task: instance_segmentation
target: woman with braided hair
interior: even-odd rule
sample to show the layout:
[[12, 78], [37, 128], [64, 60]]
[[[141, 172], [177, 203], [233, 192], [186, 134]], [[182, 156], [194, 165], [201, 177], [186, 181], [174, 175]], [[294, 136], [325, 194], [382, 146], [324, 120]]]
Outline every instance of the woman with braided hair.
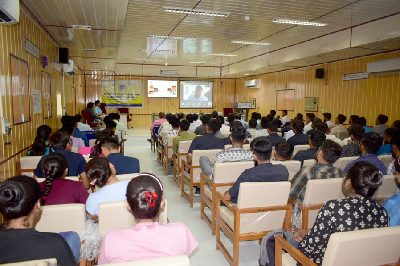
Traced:
[[42, 201], [42, 205], [54, 205], [59, 204], [80, 203], [85, 204], [89, 194], [81, 182], [65, 179], [68, 173], [68, 163], [66, 159], [63, 154], [57, 153], [52, 153], [47, 156], [44, 161], [43, 166], [43, 170], [46, 180], [40, 183], [43, 192]]
[[165, 202], [163, 194], [163, 187], [160, 180], [154, 175], [147, 173], [142, 173], [133, 177], [129, 183], [126, 191], [127, 201], [127, 207], [134, 216], [136, 223], [132, 228], [110, 230], [106, 234], [102, 243], [98, 263], [99, 265], [103, 264], [129, 261], [142, 260], [160, 257], [183, 255], [188, 255], [199, 245], [188, 228], [183, 224], [178, 222], [161, 225], [159, 222], [159, 216], [164, 207]]
[[31, 149], [29, 150], [27, 155], [30, 156], [41, 156], [46, 155], [53, 152], [53, 150], [49, 145], [49, 138], [51, 133], [51, 129], [48, 125], [43, 125], [37, 128], [37, 135], [35, 139]]

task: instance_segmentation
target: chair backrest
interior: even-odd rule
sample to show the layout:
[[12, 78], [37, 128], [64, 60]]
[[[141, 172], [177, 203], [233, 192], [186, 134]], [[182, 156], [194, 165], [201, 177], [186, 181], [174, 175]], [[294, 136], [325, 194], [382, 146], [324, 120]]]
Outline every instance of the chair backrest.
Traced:
[[36, 224], [35, 229], [41, 232], [53, 232], [57, 233], [67, 231], [74, 231], [79, 234], [85, 229], [86, 219], [86, 212], [84, 204], [74, 203], [70, 204], [50, 205], [41, 207], [42, 211], [39, 220]]
[[240, 175], [247, 169], [254, 167], [254, 162], [252, 161], [248, 161], [244, 162], [238, 162], [222, 163], [218, 163], [214, 164], [214, 182], [217, 183], [224, 183], [235, 182]]
[[250, 145], [251, 143], [254, 139], [255, 138], [248, 138], [247, 139], [249, 142]]
[[395, 226], [372, 229], [366, 229], [347, 232], [343, 232], [332, 234], [329, 239], [329, 240], [322, 264], [322, 266], [351, 266], [358, 265], [369, 266], [395, 264], [399, 259], [400, 233], [400, 226]]
[[342, 170], [344, 170], [348, 163], [349, 163], [357, 159], [358, 158], [360, 157], [358, 156], [354, 156], [356, 157], [347, 157], [339, 158], [333, 165], [333, 166]]
[[33, 173], [37, 166], [42, 156], [24, 156], [19, 159], [20, 168], [20, 173], [17, 174], [19, 174], [26, 175], [32, 177], [33, 177]]
[[310, 145], [306, 144], [308, 145], [296, 145], [294, 146], [292, 156], [294, 157], [297, 152], [302, 150], [306, 150], [310, 149]]
[[286, 138], [287, 132], [284, 132], [283, 138], [287, 139]]
[[[244, 150], [250, 150], [250, 144], [244, 144], [243, 147]], [[232, 147], [232, 145], [230, 144], [228, 144], [224, 146], [224, 149], [227, 150], [227, 149]]]
[[162, 135], [162, 139], [165, 140], [167, 132], [168, 131], [164, 131], [163, 129]]
[[205, 156], [209, 158], [211, 162], [214, 162], [215, 160], [216, 154], [221, 151], [223, 150], [219, 149], [212, 149], [210, 150], [193, 150], [192, 159], [192, 165], [195, 166], [199, 166], [199, 159], [201, 156]]
[[160, 265], [167, 266], [190, 266], [190, 261], [188, 256], [184, 255], [179, 255], [181, 256], [176, 256], [162, 257], [150, 259], [135, 261], [116, 263], [105, 264], [103, 265], [116, 266], [156, 266]]
[[57, 266], [57, 259], [53, 258], [50, 259], [36, 260], [21, 262], [16, 263], [12, 263], [2, 264], [2, 266]]
[[190, 141], [179, 141], [178, 148], [178, 153], [187, 153], [189, 149], [192, 142], [192, 140], [188, 140]]
[[89, 112], [88, 112], [84, 110], [82, 110], [81, 113], [83, 117], [86, 121], [86, 123], [90, 126], [94, 126], [93, 122], [90, 116]]
[[106, 111], [106, 107], [105, 109], [106, 105], [105, 103], [100, 103], [100, 107], [102, 111], [102, 113], [106, 114], [107, 112]]
[[153, 128], [153, 137], [154, 141], [157, 141], [158, 139], [157, 135], [160, 127], [159, 125], [155, 126]]
[[117, 175], [115, 176], [119, 179], [117, 180], [124, 181], [129, 181], [136, 175], [140, 173], [132, 173], [130, 174]]
[[388, 198], [394, 195], [397, 187], [395, 181], [396, 175], [387, 175], [386, 174], [385, 179], [382, 183], [382, 185], [378, 188], [373, 197], [378, 199], [381, 198]]
[[[173, 139], [178, 136], [168, 136], [168, 146], [171, 147], [173, 146]], [[172, 153], [172, 148], [171, 150], [171, 155]]]
[[79, 148], [77, 147], [71, 147], [71, 152], [78, 153], [79, 152]]
[[90, 139], [89, 142], [89, 147], [94, 147], [95, 145], [96, 139]]
[[340, 140], [344, 140], [344, 139], [349, 137], [349, 132], [347, 131], [337, 131], [339, 132], [335, 132], [335, 134], [334, 134], [336, 138], [339, 138]]
[[[131, 227], [135, 224], [135, 220], [133, 215], [129, 211], [127, 208], [125, 199], [124, 201], [119, 201], [100, 203], [98, 207], [99, 211], [99, 232], [104, 235], [106, 233], [110, 230], [117, 228], [127, 228]], [[160, 224], [167, 224], [167, 201], [165, 198], [165, 204], [164, 211], [160, 212], [159, 220]]]
[[294, 161], [291, 160], [287, 161], [271, 161], [272, 164], [280, 164], [284, 165], [287, 169], [289, 173], [289, 181], [292, 180], [295, 175], [301, 168], [301, 162], [299, 161]]
[[394, 159], [392, 156], [393, 155], [382, 155], [378, 156], [378, 159], [382, 161], [387, 168], [389, 165]]
[[303, 163], [303, 167], [306, 166], [312, 165], [316, 163], [315, 159], [307, 159], [309, 160], [304, 160]]
[[121, 142], [122, 138], [122, 132], [118, 130], [116, 130], [114, 134], [118, 137], [119, 142]]
[[84, 158], [87, 164], [92, 158]]
[[303, 202], [305, 205], [310, 204], [308, 205], [316, 204], [325, 203], [330, 200], [343, 198], [344, 196], [342, 193], [342, 186], [343, 178], [329, 178], [327, 179], [320, 179], [308, 180], [307, 184], [304, 198]]

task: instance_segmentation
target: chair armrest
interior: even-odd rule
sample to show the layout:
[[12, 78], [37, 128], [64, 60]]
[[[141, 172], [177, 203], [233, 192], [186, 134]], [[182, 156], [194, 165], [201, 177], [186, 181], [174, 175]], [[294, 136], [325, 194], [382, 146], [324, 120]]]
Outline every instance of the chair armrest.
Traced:
[[295, 206], [295, 199], [288, 199], [288, 204], [290, 204], [294, 206]]
[[214, 182], [207, 176], [202, 172], [201, 171], [200, 178], [202, 179], [210, 186], [212, 187], [214, 184]]
[[282, 250], [284, 250], [288, 253], [301, 264], [304, 266], [316, 266], [318, 265], [313, 262], [309, 259], [309, 258], [296, 248], [287, 241], [277, 234], [275, 237], [275, 265], [278, 266], [282, 266]]
[[291, 213], [292, 208], [290, 204], [286, 204], [288, 205], [277, 206], [259, 207], [246, 208], [238, 209], [241, 214], [246, 213], [250, 213], [265, 212], [283, 210], [288, 211]]
[[324, 204], [325, 206], [325, 203], [315, 204], [311, 205], [307, 205], [300, 202], [298, 204], [298, 208], [302, 210], [308, 209], [306, 210], [314, 210], [321, 209]]
[[228, 209], [235, 213], [240, 210], [238, 208], [238, 207], [230, 201], [228, 201], [224, 199], [224, 195], [219, 191], [218, 190], [216, 197], [217, 195], [217, 200], [219, 200], [225, 204]]

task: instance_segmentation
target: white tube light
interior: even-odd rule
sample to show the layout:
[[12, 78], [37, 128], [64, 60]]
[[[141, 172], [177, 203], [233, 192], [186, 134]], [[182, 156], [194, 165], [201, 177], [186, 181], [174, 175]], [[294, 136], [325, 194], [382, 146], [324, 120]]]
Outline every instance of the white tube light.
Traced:
[[198, 15], [212, 16], [219, 17], [227, 17], [231, 14], [227, 13], [219, 13], [213, 12], [199, 11], [184, 9], [166, 8], [164, 6], [163, 9], [164, 12], [177, 13], [189, 14]]
[[243, 41], [230, 41], [230, 43], [244, 44], [251, 45], [271, 45], [272, 43], [255, 42]]
[[149, 52], [162, 53], [177, 53], [176, 51], [164, 50], [138, 50], [141, 52], [146, 52], [151, 53]]
[[278, 23], [282, 23], [298, 25], [316, 26], [325, 26], [329, 24], [327, 23], [311, 22], [295, 20], [279, 19], [274, 19], [273, 22]]
[[229, 56], [233, 57], [234, 56], [238, 56], [234, 54], [216, 54], [208, 53], [204, 53], [204, 55], [211, 56]]
[[153, 35], [148, 35], [148, 38], [166, 39], [181, 40], [187, 40], [192, 41], [196, 40], [196, 38], [184, 37], [177, 37], [169, 36]]

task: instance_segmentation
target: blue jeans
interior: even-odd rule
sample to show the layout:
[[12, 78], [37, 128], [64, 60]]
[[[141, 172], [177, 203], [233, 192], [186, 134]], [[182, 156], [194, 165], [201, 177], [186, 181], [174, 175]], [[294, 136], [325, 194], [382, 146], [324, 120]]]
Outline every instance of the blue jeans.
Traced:
[[66, 241], [70, 247], [74, 256], [75, 260], [78, 261], [79, 257], [80, 249], [81, 245], [81, 241], [79, 236], [78, 233], [77, 233], [73, 231], [69, 231], [65, 232], [61, 232], [59, 233]]
[[292, 237], [287, 241], [294, 246], [296, 248], [298, 248], [300, 242], [297, 242], [293, 241], [293, 237]]

